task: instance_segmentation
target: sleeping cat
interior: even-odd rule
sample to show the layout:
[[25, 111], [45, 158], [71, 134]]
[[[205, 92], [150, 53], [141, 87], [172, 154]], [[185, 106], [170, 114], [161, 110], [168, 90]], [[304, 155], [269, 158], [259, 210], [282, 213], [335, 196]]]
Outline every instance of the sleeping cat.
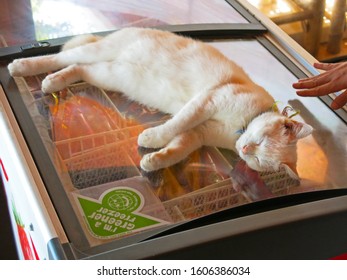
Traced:
[[142, 28], [126, 28], [102, 38], [90, 35], [76, 37], [66, 44], [60, 53], [51, 55], [14, 60], [8, 67], [11, 76], [27, 76], [59, 70], [47, 76], [42, 82], [42, 90], [47, 93], [61, 90], [73, 83], [82, 80], [104, 89], [122, 92], [129, 98], [147, 106], [158, 109], [174, 116], [164, 124], [144, 130], [138, 137], [138, 145], [149, 148], [161, 148], [160, 150], [146, 155], [141, 159], [141, 168], [147, 171], [152, 171], [173, 165], [183, 159], [195, 150], [204, 145], [231, 149], [237, 152], [250, 168], [259, 171], [276, 171], [284, 167], [292, 178], [297, 178], [296, 163], [297, 159], [296, 146], [297, 140], [311, 134], [313, 128], [307, 124], [295, 121], [276, 111], [271, 111], [274, 100], [266, 90], [252, 81], [243, 69], [210, 45], [190, 38], [179, 36], [169, 32]]

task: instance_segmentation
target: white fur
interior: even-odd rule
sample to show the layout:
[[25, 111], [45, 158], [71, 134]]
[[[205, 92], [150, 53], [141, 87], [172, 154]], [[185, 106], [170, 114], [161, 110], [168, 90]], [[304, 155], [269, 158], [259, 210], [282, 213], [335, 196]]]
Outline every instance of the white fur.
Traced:
[[[305, 124], [294, 122], [279, 113], [263, 113], [270, 109], [274, 101], [270, 94], [263, 88], [253, 82], [241, 68], [208, 44], [159, 30], [136, 28], [126, 28], [101, 39], [86, 38], [74, 39], [60, 54], [16, 60], [8, 66], [11, 75], [16, 76], [32, 75], [50, 71], [60, 70], [47, 76], [42, 83], [43, 92], [58, 91], [77, 81], [82, 80], [99, 87], [110, 90], [121, 91], [131, 99], [173, 115], [173, 118], [162, 125], [145, 130], [138, 138], [138, 145], [150, 148], [163, 148], [156, 152], [145, 155], [141, 162], [141, 166], [146, 172], [166, 167], [176, 163], [201, 146], [208, 145], [232, 149], [238, 152], [251, 168], [261, 171], [266, 170], [277, 170], [282, 166], [289, 167], [289, 172], [294, 178], [296, 173], [296, 140], [311, 133], [312, 128]], [[247, 127], [246, 132], [240, 136], [237, 132], [243, 127]], [[92, 43], [76, 46], [92, 39]]]

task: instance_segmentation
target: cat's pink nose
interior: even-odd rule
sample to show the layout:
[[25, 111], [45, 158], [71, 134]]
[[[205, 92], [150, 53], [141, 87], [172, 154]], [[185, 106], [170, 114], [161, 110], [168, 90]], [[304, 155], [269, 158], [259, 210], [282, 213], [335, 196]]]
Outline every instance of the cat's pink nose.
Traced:
[[249, 152], [249, 145], [245, 145], [242, 147], [242, 151], [245, 155], [246, 154]]
[[247, 145], [247, 144], [243, 146], [242, 149], [243, 154], [253, 154], [255, 152], [256, 146], [251, 144]]

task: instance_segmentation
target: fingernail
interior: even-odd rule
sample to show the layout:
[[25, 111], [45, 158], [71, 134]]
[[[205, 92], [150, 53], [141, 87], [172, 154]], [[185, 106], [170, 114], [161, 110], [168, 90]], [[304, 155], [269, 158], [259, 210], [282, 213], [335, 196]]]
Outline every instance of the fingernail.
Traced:
[[339, 104], [336, 102], [334, 100], [331, 104], [331, 108], [334, 110], [336, 110], [340, 108]]

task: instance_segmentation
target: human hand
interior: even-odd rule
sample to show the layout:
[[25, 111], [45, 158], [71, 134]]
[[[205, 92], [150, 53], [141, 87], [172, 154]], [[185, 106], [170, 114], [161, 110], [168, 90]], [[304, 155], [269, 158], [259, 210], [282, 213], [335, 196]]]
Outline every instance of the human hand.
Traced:
[[325, 72], [313, 77], [302, 79], [292, 85], [296, 89], [299, 96], [321, 96], [336, 92], [343, 90], [345, 90], [334, 99], [330, 107], [335, 110], [340, 108], [344, 106], [347, 102], [347, 62], [340, 63], [314, 63], [314, 67], [318, 69], [327, 71]]

